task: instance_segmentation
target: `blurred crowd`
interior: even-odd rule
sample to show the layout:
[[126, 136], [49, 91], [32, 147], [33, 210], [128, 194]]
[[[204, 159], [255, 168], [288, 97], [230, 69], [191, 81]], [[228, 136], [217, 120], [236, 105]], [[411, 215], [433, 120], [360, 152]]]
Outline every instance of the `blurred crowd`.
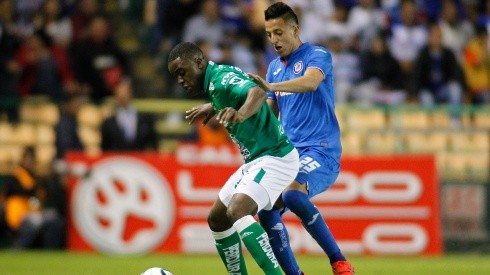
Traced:
[[[137, 112], [131, 101], [133, 97], [142, 97], [142, 91], [134, 88], [135, 71], [130, 54], [124, 51], [116, 38], [117, 30], [129, 24], [143, 48], [159, 67], [158, 76], [165, 80], [164, 97], [184, 98], [185, 94], [167, 73], [166, 58], [170, 48], [182, 41], [196, 42], [212, 61], [238, 66], [247, 72], [265, 75], [268, 63], [277, 56], [265, 36], [263, 12], [274, 0], [0, 0], [0, 119], [15, 123], [19, 120], [18, 103], [32, 97], [41, 96], [60, 106], [60, 116], [55, 126], [57, 159], [62, 159], [66, 151], [83, 149], [77, 117], [81, 105], [86, 102], [100, 103], [109, 97], [114, 100], [114, 112], [99, 124], [101, 150], [133, 150], [156, 149], [158, 145], [153, 118]], [[300, 35], [303, 41], [325, 46], [332, 53], [337, 104], [357, 104], [363, 106], [415, 103], [423, 106], [448, 105], [455, 127], [459, 122], [457, 109], [463, 105], [481, 105], [490, 103], [490, 0], [284, 0], [300, 17]], [[0, 228], [17, 234], [13, 245], [19, 248], [30, 247], [36, 243], [48, 248], [63, 247], [53, 236], [62, 235], [64, 223], [64, 196], [59, 179], [52, 177], [36, 182], [31, 162], [37, 151], [26, 147], [19, 165], [7, 180], [0, 199], [0, 210], [10, 203], [16, 210], [0, 223]], [[205, 127], [198, 125], [188, 138], [212, 144], [228, 142], [227, 133], [217, 125]], [[50, 206], [43, 210], [42, 205]]]
[[[133, 24], [145, 30], [145, 34], [137, 36], [161, 66], [160, 74], [169, 84], [164, 93], [167, 97], [183, 96], [166, 73], [165, 57], [172, 46], [181, 41], [191, 41], [200, 45], [211, 59], [217, 62], [236, 65], [246, 71], [264, 75], [268, 62], [276, 56], [272, 48], [267, 42], [263, 27], [263, 11], [273, 0], [81, 0], [0, 0], [0, 96], [18, 99], [32, 95], [45, 95], [59, 103], [68, 95], [76, 93], [86, 94], [95, 103], [113, 94], [115, 86], [121, 81], [133, 75], [128, 57], [114, 38], [114, 32], [124, 24]], [[365, 105], [416, 102], [424, 105], [441, 104], [483, 104], [489, 102], [490, 78], [490, 40], [488, 35], [490, 28], [490, 0], [484, 0], [285, 0], [300, 16], [301, 36], [303, 41], [326, 46], [332, 52], [337, 90], [337, 102], [342, 103], [352, 102]], [[111, 3], [126, 16], [124, 23], [112, 24], [112, 16], [105, 10]], [[10, 116], [15, 118], [15, 111], [2, 104]]]

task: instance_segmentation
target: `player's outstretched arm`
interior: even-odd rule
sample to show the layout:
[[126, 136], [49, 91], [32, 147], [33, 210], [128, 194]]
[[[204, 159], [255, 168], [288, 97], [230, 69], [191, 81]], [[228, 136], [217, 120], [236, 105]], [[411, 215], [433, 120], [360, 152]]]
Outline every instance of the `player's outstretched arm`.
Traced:
[[258, 86], [254, 86], [247, 91], [247, 95], [246, 99], [244, 103], [239, 110], [234, 110], [236, 109], [230, 107], [224, 108], [218, 114], [216, 119], [222, 124], [226, 127], [231, 124], [243, 122], [251, 116], [258, 112], [263, 105], [267, 97], [265, 91]]
[[189, 124], [193, 123], [197, 120], [203, 118], [203, 125], [206, 125], [207, 123], [215, 114], [214, 108], [212, 107], [211, 103], [207, 103], [191, 108], [192, 109], [186, 111], [186, 114], [185, 119], [190, 119]]
[[281, 82], [271, 83], [267, 83], [264, 79], [257, 75], [249, 74], [250, 77], [258, 84], [262, 87], [268, 88], [265, 91], [278, 91], [283, 92], [298, 93], [315, 91], [325, 77], [323, 73], [320, 69], [314, 68], [308, 68], [302, 76], [296, 78]]
[[263, 78], [258, 75], [252, 73], [248, 73], [248, 76], [265, 91], [272, 91], [271, 84], [269, 83]]

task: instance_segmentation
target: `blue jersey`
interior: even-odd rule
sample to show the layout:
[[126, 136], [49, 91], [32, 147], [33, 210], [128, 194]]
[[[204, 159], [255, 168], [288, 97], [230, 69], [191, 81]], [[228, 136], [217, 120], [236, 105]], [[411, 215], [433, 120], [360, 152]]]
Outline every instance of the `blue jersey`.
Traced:
[[280, 82], [290, 80], [302, 76], [308, 68], [315, 68], [320, 70], [324, 75], [324, 79], [315, 91], [296, 93], [273, 91], [268, 92], [268, 98], [275, 100], [279, 108], [280, 116], [280, 120], [287, 135], [291, 142], [298, 148], [310, 146], [321, 146], [327, 148], [334, 158], [339, 159], [342, 151], [339, 125], [334, 111], [335, 105], [335, 98], [332, 61], [331, 53], [325, 48], [305, 43], [292, 53], [285, 59], [278, 57], [270, 63], [266, 76], [266, 80], [270, 83]]

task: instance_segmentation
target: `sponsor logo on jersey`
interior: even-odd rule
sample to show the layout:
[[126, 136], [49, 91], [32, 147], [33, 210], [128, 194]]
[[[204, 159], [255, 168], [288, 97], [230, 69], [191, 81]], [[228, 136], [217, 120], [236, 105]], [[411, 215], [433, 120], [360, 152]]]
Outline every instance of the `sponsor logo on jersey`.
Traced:
[[276, 76], [282, 69], [283, 68], [278, 68], [277, 70], [273, 72], [273, 75]]

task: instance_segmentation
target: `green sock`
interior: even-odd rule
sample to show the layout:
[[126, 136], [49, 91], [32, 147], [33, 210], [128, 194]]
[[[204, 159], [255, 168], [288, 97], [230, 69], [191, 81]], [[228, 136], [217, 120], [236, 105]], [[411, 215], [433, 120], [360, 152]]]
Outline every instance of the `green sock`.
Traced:
[[242, 251], [240, 236], [233, 227], [223, 232], [212, 232], [213, 236], [215, 240], [215, 245], [222, 260], [227, 270], [230, 275], [248, 275]]
[[266, 232], [255, 220], [252, 216], [246, 216], [235, 222], [234, 226], [238, 231], [243, 242], [254, 259], [266, 275], [281, 275], [282, 273], [280, 267], [272, 249]]

